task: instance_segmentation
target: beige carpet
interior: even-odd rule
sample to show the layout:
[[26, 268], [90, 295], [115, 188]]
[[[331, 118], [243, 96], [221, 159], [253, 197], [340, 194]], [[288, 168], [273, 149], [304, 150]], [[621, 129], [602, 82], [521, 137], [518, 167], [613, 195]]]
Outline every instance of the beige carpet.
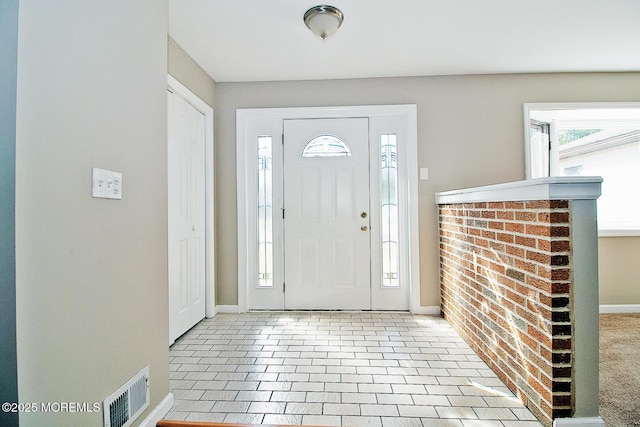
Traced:
[[640, 426], [640, 314], [601, 314], [600, 319], [600, 413], [607, 426], [615, 427]]

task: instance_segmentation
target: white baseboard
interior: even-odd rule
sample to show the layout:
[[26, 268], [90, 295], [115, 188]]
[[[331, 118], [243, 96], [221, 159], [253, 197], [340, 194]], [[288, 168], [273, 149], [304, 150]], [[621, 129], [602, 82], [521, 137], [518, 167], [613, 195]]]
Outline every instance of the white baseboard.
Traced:
[[141, 427], [155, 427], [158, 421], [162, 420], [172, 408], [174, 403], [174, 396], [170, 391], [160, 403], [139, 425]]
[[412, 310], [412, 314], [425, 315], [441, 315], [441, 313], [440, 306], [419, 306]]
[[216, 308], [216, 312], [219, 313], [239, 313], [239, 309], [238, 305], [217, 305]]
[[640, 313], [640, 304], [616, 304], [612, 305], [599, 305], [599, 313]]
[[583, 418], [558, 418], [553, 421], [553, 427], [605, 427], [605, 424], [601, 417], [585, 417]]

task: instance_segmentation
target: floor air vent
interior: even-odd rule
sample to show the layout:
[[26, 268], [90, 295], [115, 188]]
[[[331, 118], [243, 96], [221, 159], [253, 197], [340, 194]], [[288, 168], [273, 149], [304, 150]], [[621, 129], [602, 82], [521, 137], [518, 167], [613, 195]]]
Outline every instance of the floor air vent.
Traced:
[[133, 422], [150, 404], [149, 393], [149, 366], [147, 365], [126, 383], [117, 390], [103, 402], [104, 424], [105, 427], [129, 427]]

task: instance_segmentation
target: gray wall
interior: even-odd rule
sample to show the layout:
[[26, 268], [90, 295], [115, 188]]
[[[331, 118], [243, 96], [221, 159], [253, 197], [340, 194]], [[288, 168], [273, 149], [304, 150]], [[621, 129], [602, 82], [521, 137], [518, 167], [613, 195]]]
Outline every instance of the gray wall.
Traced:
[[600, 304], [608, 305], [619, 304], [640, 304], [640, 262], [640, 237], [602, 237], [598, 239], [599, 259]]
[[168, 73], [175, 78], [192, 92], [213, 108], [215, 97], [215, 82], [187, 53], [170, 37], [168, 37]]
[[523, 116], [523, 102], [544, 102], [636, 101], [640, 98], [640, 73], [486, 75], [290, 82], [240, 83], [216, 83], [216, 164], [217, 268], [218, 304], [237, 304], [237, 242], [235, 168], [235, 109], [240, 108], [316, 106], [415, 103], [418, 107], [418, 148], [419, 167], [429, 167], [429, 180], [420, 182], [419, 192], [421, 292], [421, 306], [439, 306], [437, 212], [433, 194], [440, 191], [524, 179]]
[[[18, 0], [7, 0], [0, 2], [0, 71], [0, 201], [0, 273], [0, 361], [0, 402], [18, 402], [17, 375], [16, 330], [15, 221], [15, 153], [17, 54], [18, 30]], [[0, 411], [0, 426], [17, 426], [18, 414]]]
[[[46, 0], [21, 0], [20, 4], [19, 29], [16, 159], [16, 259], [18, 386], [20, 402], [101, 402], [144, 366], [150, 364], [152, 411], [168, 393], [167, 216], [166, 153], [167, 0], [117, 0], [102, 2], [66, 1], [64, 5]], [[102, 413], [21, 413], [19, 422], [26, 426], [102, 426]], [[92, 199], [90, 191], [91, 170], [93, 166], [123, 172], [123, 200]]]

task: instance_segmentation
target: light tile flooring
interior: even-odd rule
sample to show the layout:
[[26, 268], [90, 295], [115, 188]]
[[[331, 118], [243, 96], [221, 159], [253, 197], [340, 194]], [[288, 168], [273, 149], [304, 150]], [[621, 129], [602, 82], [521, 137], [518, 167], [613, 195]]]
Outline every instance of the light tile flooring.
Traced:
[[458, 427], [494, 426], [509, 427], [537, 427], [541, 425], [494, 374], [442, 318], [389, 312], [254, 312], [243, 314], [220, 314], [213, 318], [204, 320], [177, 341], [170, 349], [170, 386], [176, 402], [166, 419], [238, 423], [371, 427], [423, 427], [435, 426]]

